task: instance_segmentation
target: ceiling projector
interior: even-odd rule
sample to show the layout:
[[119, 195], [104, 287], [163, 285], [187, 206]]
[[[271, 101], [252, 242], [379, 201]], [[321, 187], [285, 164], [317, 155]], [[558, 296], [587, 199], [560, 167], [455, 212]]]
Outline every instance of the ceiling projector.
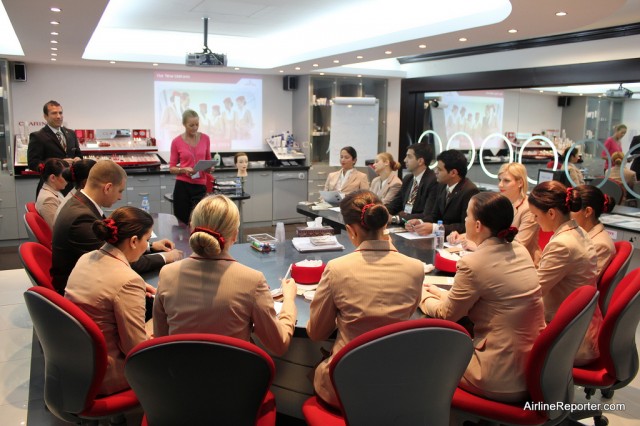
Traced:
[[630, 90], [625, 88], [621, 85], [616, 89], [610, 89], [605, 92], [606, 96], [610, 98], [630, 98], [633, 96], [633, 92]]
[[203, 52], [201, 53], [187, 53], [185, 61], [185, 65], [190, 66], [208, 67], [209, 66], [227, 66], [227, 58], [225, 54], [214, 53], [208, 52]]
[[227, 66], [227, 58], [225, 54], [217, 53], [213, 53], [209, 48], [207, 44], [208, 32], [208, 17], [203, 17], [204, 25], [204, 47], [202, 52], [198, 53], [186, 53], [185, 65], [190, 66], [204, 67], [219, 66]]

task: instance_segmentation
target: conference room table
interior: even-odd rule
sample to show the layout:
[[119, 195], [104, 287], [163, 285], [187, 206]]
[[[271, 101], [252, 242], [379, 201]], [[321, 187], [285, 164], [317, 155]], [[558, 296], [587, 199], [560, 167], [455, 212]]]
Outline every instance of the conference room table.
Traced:
[[[305, 400], [313, 395], [313, 372], [316, 366], [323, 358], [323, 351], [330, 352], [334, 341], [313, 342], [307, 337], [306, 328], [309, 317], [310, 302], [300, 295], [300, 290], [295, 302], [297, 307], [297, 322], [293, 338], [288, 351], [282, 357], [273, 357], [276, 367], [276, 375], [271, 388], [276, 397], [278, 411], [293, 417], [303, 418], [301, 407]], [[238, 262], [263, 272], [271, 289], [279, 288], [281, 277], [284, 277], [290, 265], [306, 259], [327, 261], [354, 251], [354, 247], [345, 233], [336, 236], [338, 240], [345, 248], [345, 250], [302, 253], [297, 251], [290, 240], [278, 245], [275, 251], [264, 253], [256, 251], [247, 243], [236, 243], [230, 248], [230, 253]], [[154, 215], [154, 232], [158, 238], [170, 238], [187, 257], [192, 254], [188, 241], [190, 233], [189, 228], [170, 214], [159, 213]], [[418, 259], [428, 264], [434, 261], [433, 238], [409, 240], [391, 233], [390, 238], [399, 252]], [[159, 271], [155, 271], [142, 275], [146, 282], [157, 287]], [[260, 345], [258, 339], [254, 337], [255, 342]], [[417, 312], [416, 317], [422, 316]]]

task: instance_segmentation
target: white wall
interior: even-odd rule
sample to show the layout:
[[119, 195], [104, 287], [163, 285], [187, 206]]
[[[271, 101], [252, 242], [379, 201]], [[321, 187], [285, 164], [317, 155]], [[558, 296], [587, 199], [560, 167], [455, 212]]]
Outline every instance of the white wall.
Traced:
[[[624, 101], [622, 122], [627, 125], [627, 133], [623, 139], [622, 138], [623, 151], [627, 152], [629, 148], [633, 136], [640, 135], [640, 99], [631, 99]], [[636, 150], [633, 154], [639, 154], [640, 151]]]
[[543, 130], [552, 129], [560, 130], [562, 113], [562, 108], [557, 106], [557, 96], [546, 95], [531, 93], [523, 93], [516, 91], [504, 91], [504, 98], [503, 132], [514, 132], [539, 133]]
[[[12, 128], [13, 134], [20, 134], [19, 122], [31, 123], [26, 132], [37, 130], [43, 123], [42, 107], [49, 100], [53, 99], [61, 103], [64, 109], [65, 125], [74, 129], [122, 128], [126, 129], [139, 128], [154, 129], [153, 78], [155, 70], [149, 70], [96, 67], [70, 67], [53, 65], [27, 64], [28, 72], [28, 82], [11, 82], [13, 119]], [[282, 90], [282, 76], [263, 76], [263, 137], [271, 130], [288, 130], [292, 128], [292, 93]]]

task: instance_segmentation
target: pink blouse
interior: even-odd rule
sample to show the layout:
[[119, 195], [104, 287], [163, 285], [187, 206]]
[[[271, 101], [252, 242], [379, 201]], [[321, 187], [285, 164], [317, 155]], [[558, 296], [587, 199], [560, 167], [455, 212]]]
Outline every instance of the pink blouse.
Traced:
[[[170, 158], [170, 167], [177, 167], [179, 163], [182, 168], [190, 167], [192, 168], [201, 160], [211, 160], [210, 143], [210, 138], [205, 134], [201, 133], [197, 146], [193, 147], [186, 143], [181, 135], [174, 138], [171, 145]], [[201, 172], [199, 177], [194, 179], [186, 174], [181, 174], [177, 175], [176, 180], [184, 181], [188, 183], [206, 185], [206, 179]]]
[[602, 156], [605, 160], [604, 169], [607, 171], [609, 163], [606, 152], [607, 150], [611, 156], [617, 152], [623, 152], [621, 143], [613, 138], [614, 137], [610, 137], [605, 141], [604, 145], [606, 149], [602, 151]]

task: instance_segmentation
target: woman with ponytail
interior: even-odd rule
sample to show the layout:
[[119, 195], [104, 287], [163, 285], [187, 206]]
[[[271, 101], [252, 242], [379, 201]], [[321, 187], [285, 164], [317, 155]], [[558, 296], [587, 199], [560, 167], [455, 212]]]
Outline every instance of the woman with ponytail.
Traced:
[[67, 186], [67, 182], [62, 174], [67, 167], [67, 163], [63, 160], [56, 158], [50, 158], [42, 165], [41, 178], [43, 184], [36, 201], [36, 209], [52, 230], [56, 211], [63, 201], [64, 197], [61, 192]]
[[603, 224], [599, 220], [601, 213], [610, 213], [613, 209], [615, 205], [615, 200], [607, 195], [603, 194], [599, 188], [589, 185], [582, 185], [574, 188], [574, 192], [580, 197], [582, 204], [581, 210], [575, 212], [571, 212], [571, 217], [580, 227], [586, 231], [594, 246], [597, 257], [597, 277], [599, 278], [604, 270], [609, 264], [613, 258], [616, 252], [613, 240], [606, 231]]
[[84, 160], [79, 160], [73, 163], [63, 171], [62, 175], [66, 181], [72, 183], [73, 187], [70, 192], [66, 196], [55, 212], [54, 223], [59, 213], [62, 208], [70, 198], [79, 191], [84, 188], [88, 178], [89, 172], [96, 163], [96, 161], [91, 159], [82, 159]]
[[384, 234], [390, 216], [386, 208], [375, 194], [367, 190], [359, 190], [349, 194], [341, 201], [340, 206], [348, 235], [356, 249], [353, 253], [331, 260], [327, 264], [310, 307], [310, 317], [307, 327], [308, 336], [315, 341], [325, 340], [337, 329], [338, 333], [329, 358], [321, 362], [315, 372], [314, 387], [317, 394], [324, 402], [336, 408], [339, 404], [329, 374], [329, 364], [333, 356], [352, 339], [366, 332], [382, 326], [409, 319], [417, 307], [424, 275], [424, 268], [422, 262], [399, 253]]
[[98, 394], [108, 395], [129, 388], [124, 373], [124, 363], [126, 355], [135, 345], [150, 338], [145, 329], [145, 320], [149, 318], [151, 312], [145, 307], [156, 290], [144, 281], [142, 277], [131, 268], [130, 264], [136, 261], [147, 250], [152, 233], [153, 219], [147, 212], [134, 207], [122, 207], [115, 210], [108, 219], [95, 220], [92, 226], [93, 231], [97, 237], [106, 243], [99, 249], [89, 252], [80, 257], [69, 277], [65, 291], [65, 297], [73, 302], [94, 320], [104, 335], [106, 341], [108, 361], [107, 370]]
[[287, 351], [295, 326], [297, 310], [295, 305], [296, 285], [292, 279], [284, 279], [281, 284], [284, 298], [281, 312], [277, 317], [272, 296], [263, 273], [241, 264], [230, 255], [229, 250], [237, 240], [240, 221], [239, 211], [235, 203], [223, 195], [207, 196], [197, 204], [192, 213], [190, 223], [192, 231], [189, 242], [194, 254], [180, 262], [164, 266], [160, 273], [157, 295], [154, 304], [154, 336], [161, 336], [188, 333], [209, 333], [225, 335], [249, 341], [252, 331], [270, 352], [280, 356]]
[[[538, 269], [538, 275], [542, 292], [545, 310], [545, 319], [548, 323], [552, 321], [559, 306], [574, 290], [585, 285], [596, 286], [597, 274], [597, 255], [592, 242], [588, 235], [571, 217], [571, 213], [579, 212], [582, 208], [582, 200], [578, 192], [573, 188], [568, 188], [558, 181], [549, 181], [537, 185], [531, 192], [528, 198], [530, 207], [542, 231], [554, 233], [542, 253]], [[602, 319], [601, 311], [596, 306], [596, 312], [574, 362], [575, 366], [584, 365], [598, 357], [597, 337]]]
[[465, 221], [466, 237], [477, 246], [475, 251], [461, 258], [457, 263], [457, 270], [451, 290], [447, 293], [435, 286], [425, 285], [420, 307], [428, 316], [456, 321], [467, 315], [473, 323], [474, 353], [459, 385], [470, 392], [504, 402], [520, 401], [526, 397], [525, 362], [535, 340], [545, 325], [541, 290], [533, 261], [527, 249], [513, 239], [518, 231], [512, 226], [514, 211], [511, 201], [500, 193], [482, 192], [473, 196], [468, 204]]

